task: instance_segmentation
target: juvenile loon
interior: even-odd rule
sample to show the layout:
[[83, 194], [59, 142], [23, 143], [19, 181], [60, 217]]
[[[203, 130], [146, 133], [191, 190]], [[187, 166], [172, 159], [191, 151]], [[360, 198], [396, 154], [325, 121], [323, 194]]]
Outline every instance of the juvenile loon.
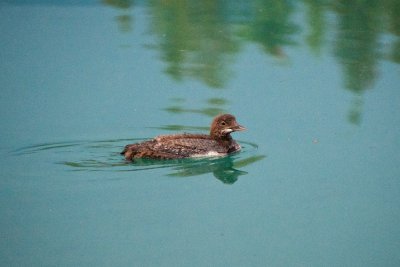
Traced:
[[235, 117], [230, 114], [223, 114], [214, 118], [211, 125], [209, 135], [203, 134], [191, 134], [185, 133], [181, 134], [163, 135], [158, 136], [153, 139], [139, 143], [131, 144], [126, 145], [124, 149], [121, 153], [128, 160], [133, 160], [139, 158], [166, 159], [175, 159], [193, 157], [220, 156], [239, 151], [241, 147], [230, 135], [232, 132], [245, 130], [245, 128], [237, 123]]

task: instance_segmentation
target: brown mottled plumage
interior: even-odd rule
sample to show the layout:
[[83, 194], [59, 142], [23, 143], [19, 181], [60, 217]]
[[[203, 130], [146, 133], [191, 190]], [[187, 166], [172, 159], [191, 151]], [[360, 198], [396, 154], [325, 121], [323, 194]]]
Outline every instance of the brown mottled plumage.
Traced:
[[232, 139], [230, 133], [236, 131], [241, 131], [246, 129], [237, 123], [235, 117], [229, 114], [225, 114], [215, 117], [211, 125], [209, 135], [203, 134], [190, 134], [186, 133], [182, 134], [166, 135], [160, 135], [151, 140], [139, 143], [126, 145], [122, 153], [128, 161], [137, 158], [170, 159], [175, 159], [192, 157], [211, 156], [220, 156], [235, 152], [241, 149], [240, 145]]

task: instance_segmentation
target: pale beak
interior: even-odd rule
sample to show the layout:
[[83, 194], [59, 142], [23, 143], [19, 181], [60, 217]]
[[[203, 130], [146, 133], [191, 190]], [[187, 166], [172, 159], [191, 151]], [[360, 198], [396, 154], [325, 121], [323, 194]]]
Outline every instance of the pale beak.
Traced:
[[242, 131], [246, 130], [246, 128], [238, 124], [237, 124], [229, 129], [233, 130], [231, 131]]

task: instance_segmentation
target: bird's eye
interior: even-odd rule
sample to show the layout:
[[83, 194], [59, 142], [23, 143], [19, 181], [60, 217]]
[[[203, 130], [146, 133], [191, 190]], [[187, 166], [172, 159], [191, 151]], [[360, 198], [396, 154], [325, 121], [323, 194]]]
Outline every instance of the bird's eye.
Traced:
[[222, 126], [225, 126], [226, 124], [225, 120], [224, 122], [223, 120], [221, 123]]

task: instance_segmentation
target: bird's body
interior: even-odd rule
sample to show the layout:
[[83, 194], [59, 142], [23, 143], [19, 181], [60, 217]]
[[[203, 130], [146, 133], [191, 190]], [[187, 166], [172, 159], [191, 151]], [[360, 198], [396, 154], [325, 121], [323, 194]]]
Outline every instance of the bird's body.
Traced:
[[233, 140], [230, 134], [231, 132], [244, 130], [245, 128], [237, 124], [235, 117], [229, 114], [225, 114], [216, 117], [212, 122], [209, 135], [203, 134], [190, 134], [186, 133], [182, 134], [164, 135], [157, 136], [153, 139], [139, 143], [127, 145], [121, 153], [124, 155], [127, 160], [133, 160], [137, 158], [170, 159], [174, 159], [194, 157], [221, 156], [229, 154], [240, 150], [241, 148], [239, 144]]

